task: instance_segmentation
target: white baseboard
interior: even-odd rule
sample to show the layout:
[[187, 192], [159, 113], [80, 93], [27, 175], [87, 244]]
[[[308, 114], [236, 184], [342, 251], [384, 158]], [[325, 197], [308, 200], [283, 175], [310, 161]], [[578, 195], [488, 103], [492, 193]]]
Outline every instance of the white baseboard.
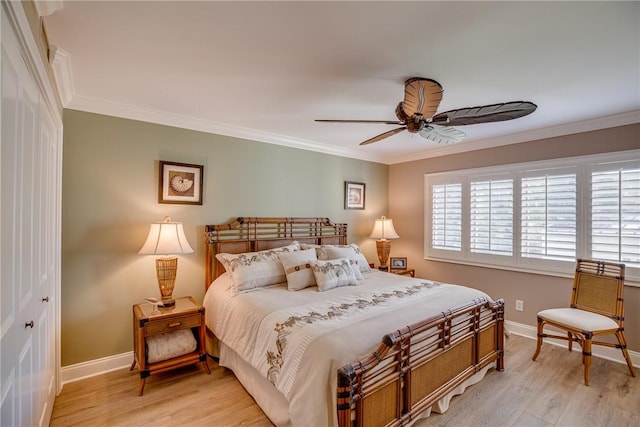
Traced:
[[[64, 367], [61, 368], [62, 384], [80, 380], [86, 378], [106, 373], [115, 370], [130, 367], [133, 360], [133, 352], [129, 352]], [[536, 327], [511, 321], [505, 320], [505, 327], [510, 333], [528, 338], [533, 340], [537, 340], [537, 332]], [[620, 350], [601, 346], [594, 346], [592, 349], [592, 355], [623, 364], [627, 364], [624, 359]], [[640, 368], [640, 352], [629, 351], [633, 365]], [[561, 346], [566, 348], [567, 343], [561, 340], [545, 339], [545, 343]], [[573, 351], [581, 351], [580, 347], [576, 344]]]
[[[532, 339], [533, 340], [537, 340], [537, 329], [536, 327], [507, 320], [505, 320], [505, 327], [508, 332], [517, 335]], [[617, 349], [596, 345], [592, 347], [592, 355], [598, 357], [626, 365], [626, 361], [623, 356], [621, 351]], [[629, 352], [632, 363], [635, 367], [640, 368], [640, 352], [630, 351]], [[562, 347], [567, 349], [567, 341], [547, 338], [543, 342]], [[577, 352], [581, 352], [582, 350], [579, 345], [573, 345], [573, 351]]]
[[102, 374], [123, 368], [130, 367], [133, 360], [133, 351], [129, 352], [102, 358], [67, 366], [61, 368], [61, 382], [63, 386], [66, 383], [72, 382]]

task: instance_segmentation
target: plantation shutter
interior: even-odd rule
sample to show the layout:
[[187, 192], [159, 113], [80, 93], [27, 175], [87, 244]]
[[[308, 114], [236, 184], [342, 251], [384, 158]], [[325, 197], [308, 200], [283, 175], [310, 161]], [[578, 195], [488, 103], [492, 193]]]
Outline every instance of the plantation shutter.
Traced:
[[576, 174], [561, 174], [553, 175], [547, 174], [539, 176], [523, 177], [521, 181], [521, 256], [527, 258], [537, 258], [572, 261], [576, 259], [576, 240], [577, 230], [576, 209], [577, 203]]
[[471, 182], [470, 189], [470, 252], [512, 256], [513, 251], [513, 180], [494, 180]]
[[640, 168], [626, 168], [622, 165], [614, 169], [591, 172], [591, 258], [621, 262], [631, 267], [640, 267]]
[[458, 183], [450, 184], [432, 185], [432, 248], [439, 249], [461, 251], [462, 233], [462, 184]]

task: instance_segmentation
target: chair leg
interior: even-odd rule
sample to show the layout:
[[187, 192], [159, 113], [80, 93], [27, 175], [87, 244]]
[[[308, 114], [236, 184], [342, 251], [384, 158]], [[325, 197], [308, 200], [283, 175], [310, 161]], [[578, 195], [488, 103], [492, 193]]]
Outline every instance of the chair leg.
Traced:
[[590, 372], [591, 360], [592, 354], [591, 356], [592, 344], [592, 336], [590, 333], [585, 335], [583, 343], [583, 353], [584, 375], [585, 385], [589, 387], [590, 379]]
[[544, 322], [539, 316], [537, 319], [537, 343], [536, 350], [532, 358], [533, 361], [535, 361], [539, 355], [541, 348], [543, 337], [543, 328]]
[[631, 361], [627, 348], [626, 340], [623, 332], [619, 330], [620, 331], [616, 331], [616, 336], [620, 345], [623, 355], [624, 356], [628, 366], [631, 376], [636, 377], [635, 370]]
[[571, 352], [572, 350], [572, 346], [574, 338], [572, 332], [568, 331], [567, 336], [568, 334], [568, 351]]

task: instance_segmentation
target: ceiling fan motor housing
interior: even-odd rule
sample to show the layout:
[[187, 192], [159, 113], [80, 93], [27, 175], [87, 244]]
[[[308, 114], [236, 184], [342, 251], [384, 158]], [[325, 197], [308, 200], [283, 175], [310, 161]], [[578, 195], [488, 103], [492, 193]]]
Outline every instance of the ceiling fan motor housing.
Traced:
[[406, 125], [406, 130], [411, 133], [418, 133], [424, 128], [426, 123], [422, 114], [416, 113], [412, 116], [408, 116], [405, 112], [403, 106], [403, 102], [400, 102], [397, 106], [395, 112], [397, 117], [402, 124]]

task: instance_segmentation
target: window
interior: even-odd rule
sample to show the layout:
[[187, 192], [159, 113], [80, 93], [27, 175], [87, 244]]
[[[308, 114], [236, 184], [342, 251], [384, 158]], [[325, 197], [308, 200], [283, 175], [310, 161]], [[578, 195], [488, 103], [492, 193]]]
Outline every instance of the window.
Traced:
[[547, 174], [522, 177], [521, 184], [521, 256], [527, 258], [554, 259], [558, 260], [575, 261], [576, 255], [576, 174], [552, 174]]
[[591, 253], [593, 258], [606, 260], [617, 261], [636, 267], [640, 266], [640, 169], [625, 169], [623, 164], [619, 167], [611, 165], [608, 169], [591, 172]]
[[460, 251], [461, 247], [461, 230], [462, 195], [461, 191], [462, 187], [460, 184], [445, 184], [433, 186], [433, 195], [432, 246], [438, 249]]
[[512, 255], [513, 247], [513, 179], [470, 182], [470, 248], [471, 252], [501, 255]]
[[599, 259], [625, 263], [627, 282], [640, 282], [640, 149], [626, 152], [519, 164], [425, 175], [425, 258], [548, 274], [572, 275], [576, 258]]

